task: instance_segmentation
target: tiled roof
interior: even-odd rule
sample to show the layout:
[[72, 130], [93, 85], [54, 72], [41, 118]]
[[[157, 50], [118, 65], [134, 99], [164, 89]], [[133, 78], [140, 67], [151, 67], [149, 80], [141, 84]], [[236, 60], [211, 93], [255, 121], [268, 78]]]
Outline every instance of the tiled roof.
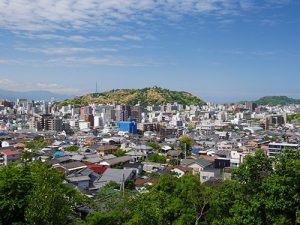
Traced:
[[7, 155], [16, 155], [20, 153], [18, 151], [10, 150], [0, 150], [0, 153]]

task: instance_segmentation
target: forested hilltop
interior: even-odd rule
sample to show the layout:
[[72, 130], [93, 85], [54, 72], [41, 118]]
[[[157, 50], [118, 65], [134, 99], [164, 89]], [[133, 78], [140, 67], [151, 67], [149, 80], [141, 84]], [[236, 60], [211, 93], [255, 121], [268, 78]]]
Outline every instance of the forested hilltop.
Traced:
[[[296, 99], [290, 98], [286, 96], [265, 96], [253, 102], [259, 105], [268, 105], [272, 106], [281, 105], [298, 104], [300, 104], [300, 99]], [[241, 102], [244, 103], [245, 103], [245, 101]]]
[[117, 103], [125, 105], [135, 105], [139, 103], [143, 106], [154, 105], [158, 105], [177, 102], [178, 104], [189, 105], [204, 105], [205, 103], [204, 101], [188, 92], [178, 91], [171, 91], [171, 90], [158, 87], [149, 87], [151, 88], [135, 89], [118, 89], [100, 93], [94, 93], [72, 99], [66, 100], [59, 103], [60, 106], [69, 105], [69, 104], [78, 106], [90, 104], [92, 102], [98, 104], [110, 104]]
[[[196, 224], [211, 225], [240, 225], [255, 225], [260, 224], [293, 225], [300, 222], [300, 151], [287, 151], [273, 159], [268, 158], [262, 150], [258, 150], [254, 156], [247, 156], [243, 164], [232, 172], [232, 180], [227, 180], [223, 183], [217, 183], [209, 185], [201, 184], [198, 177], [191, 174], [178, 178], [172, 174], [162, 175], [158, 183], [148, 188], [144, 193], [139, 193], [133, 190], [132, 184], [127, 184], [124, 193], [114, 182], [102, 188], [95, 200], [85, 197], [74, 188], [65, 185], [63, 175], [55, 170], [40, 162], [26, 162], [0, 167], [0, 224], [31, 224], [56, 225], [71, 224], [94, 225], [153, 225], [180, 224], [192, 225]], [[82, 213], [82, 209], [89, 209], [83, 211], [89, 214]]]

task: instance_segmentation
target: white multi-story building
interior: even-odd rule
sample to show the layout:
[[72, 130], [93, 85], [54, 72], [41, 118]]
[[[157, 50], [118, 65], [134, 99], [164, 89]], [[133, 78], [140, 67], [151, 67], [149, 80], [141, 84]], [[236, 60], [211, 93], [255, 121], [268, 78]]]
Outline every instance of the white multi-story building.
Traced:
[[300, 150], [300, 144], [284, 143], [271, 142], [270, 144], [269, 142], [268, 155], [269, 156], [274, 156], [279, 153], [286, 149], [299, 150]]

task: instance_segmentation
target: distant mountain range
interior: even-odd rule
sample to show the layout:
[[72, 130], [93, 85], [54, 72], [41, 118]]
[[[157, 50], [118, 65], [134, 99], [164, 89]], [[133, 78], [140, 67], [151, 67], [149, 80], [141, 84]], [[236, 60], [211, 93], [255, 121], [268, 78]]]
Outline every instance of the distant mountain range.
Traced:
[[[296, 99], [290, 98], [286, 96], [265, 96], [255, 101], [251, 101], [259, 105], [268, 105], [272, 106], [279, 105], [298, 104], [300, 104], [300, 99]], [[244, 101], [242, 102], [247, 102], [245, 101]]]
[[0, 99], [6, 99], [10, 101], [14, 101], [19, 98], [19, 99], [38, 100], [49, 100], [53, 97], [56, 101], [60, 101], [74, 97], [75, 96], [54, 93], [47, 91], [30, 91], [22, 92], [12, 91], [8, 90], [0, 89]]
[[150, 88], [136, 89], [120, 89], [112, 90], [107, 92], [97, 93], [90, 94], [63, 101], [58, 105], [64, 106], [69, 104], [78, 106], [91, 104], [91, 102], [99, 104], [111, 104], [116, 103], [133, 106], [139, 103], [139, 104], [143, 106], [152, 105], [158, 105], [177, 102], [178, 104], [187, 105], [204, 105], [205, 103], [204, 101], [188, 92], [178, 91], [171, 91], [171, 90], [158, 87], [148, 87]]

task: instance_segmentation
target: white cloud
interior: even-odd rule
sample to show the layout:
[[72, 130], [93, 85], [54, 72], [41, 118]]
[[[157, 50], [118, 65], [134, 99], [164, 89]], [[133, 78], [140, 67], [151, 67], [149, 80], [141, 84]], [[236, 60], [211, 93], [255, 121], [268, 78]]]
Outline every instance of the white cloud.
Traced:
[[[88, 66], [92, 65], [101, 66], [106, 66], [129, 67], [136, 67], [155, 66], [160, 65], [156, 62], [148, 59], [135, 59], [122, 56], [108, 55], [110, 56], [100, 56], [102, 57], [94, 56], [71, 56], [61, 57], [55, 58], [57, 57], [51, 57], [43, 59], [24, 59], [12, 60], [8, 59], [2, 60], [0, 58], [0, 65], [4, 64], [16, 66], [29, 66], [40, 67], [46, 66], [55, 67], [62, 66], [66, 67], [73, 66], [71, 67], [82, 66]], [[48, 51], [42, 49], [30, 48], [25, 48], [24, 51], [35, 52], [40, 52], [45, 53], [51, 55], [66, 55], [70, 54], [60, 50]], [[129, 46], [126, 48], [122, 48], [125, 50], [136, 48], [140, 48], [140, 46]]]
[[22, 33], [18, 31], [13, 32], [18, 36], [23, 38], [35, 40], [39, 39], [40, 40], [54, 40], [58, 41], [79, 42], [109, 42], [114, 41], [112, 42], [133, 41], [140, 41], [146, 39], [150, 40], [154, 40], [156, 39], [154, 36], [150, 35], [123, 34], [123, 35], [116, 36], [109, 35], [111, 36], [102, 36], [84, 35], [86, 36], [80, 35], [62, 35], [47, 33]]
[[30, 91], [39, 90], [48, 91], [56, 93], [69, 94], [77, 94], [81, 92], [81, 90], [77, 88], [70, 87], [55, 83], [32, 83], [20, 82], [18, 81], [5, 78], [0, 79], [0, 88], [3, 89], [15, 91], [21, 91], [19, 90], [26, 91]]
[[[288, 4], [290, 0], [253, 0], [251, 4], [245, 0], [102, 0], [23, 0], [2, 0], [0, 3], [0, 28], [11, 30], [44, 31], [71, 30], [91, 30], [95, 28], [106, 29], [119, 24], [131, 22], [138, 23], [149, 20], [154, 20], [160, 16], [164, 16], [170, 19], [177, 19], [184, 15], [197, 15], [206, 14], [229, 15], [236, 14], [236, 12], [248, 9], [254, 5], [277, 5]], [[68, 37], [80, 41], [80, 36]]]
[[0, 66], [2, 64], [6, 65], [10, 65], [15, 64], [13, 65], [17, 64], [20, 64], [21, 62], [17, 60], [11, 59], [1, 59], [0, 57]]
[[72, 66], [72, 67], [80, 65], [90, 65], [109, 66], [130, 67], [155, 66], [156, 64], [152, 62], [146, 61], [140, 62], [136, 62], [124, 57], [117, 57], [108, 56], [104, 57], [74, 57], [56, 58], [50, 59], [44, 62], [46, 64], [52, 66]]
[[117, 50], [118, 49], [110, 48], [91, 48], [73, 47], [56, 47], [50, 48], [52, 47], [42, 48], [35, 48], [21, 47], [17, 47], [16, 50], [34, 53], [42, 53], [50, 55], [68, 55], [78, 53], [84, 53], [103, 52], [116, 52]]
[[[264, 57], [268, 57], [273, 56], [277, 54], [279, 54], [278, 52], [271, 50], [254, 50], [236, 49], [232, 49], [228, 50], [215, 50], [209, 51], [212, 53], [225, 54], [241, 56], [254, 56], [259, 57], [257, 56]], [[198, 50], [201, 52], [204, 50], [200, 49]], [[285, 54], [286, 53], [279, 53], [281, 54]]]

